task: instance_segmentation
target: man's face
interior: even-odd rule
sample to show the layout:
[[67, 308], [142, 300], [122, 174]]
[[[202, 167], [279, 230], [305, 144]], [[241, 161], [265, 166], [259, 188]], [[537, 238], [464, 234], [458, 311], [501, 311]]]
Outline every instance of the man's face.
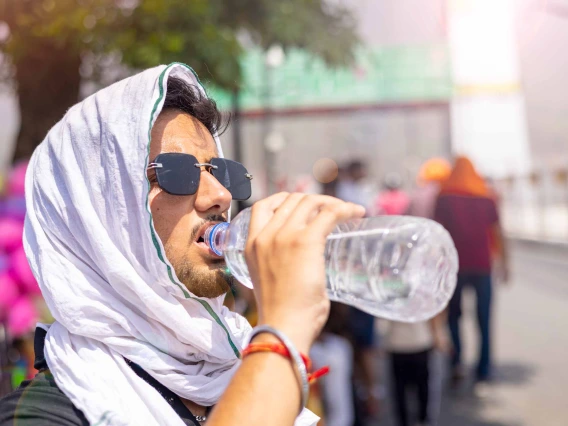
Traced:
[[[159, 187], [155, 178], [155, 170], [149, 170], [148, 174], [151, 184], [149, 198], [155, 229], [164, 245], [167, 257], [174, 269], [179, 280], [194, 294], [201, 297], [216, 297], [228, 292], [230, 279], [225, 272], [226, 268], [224, 260], [214, 256], [202, 242], [197, 242], [198, 237], [202, 234], [208, 222], [215, 221], [225, 221], [232, 198], [230, 193], [219, 182], [214, 176], [202, 168], [198, 190], [194, 195], [182, 196], [168, 194]], [[151, 132], [150, 162], [160, 153], [182, 153], [194, 155], [200, 163], [206, 163], [218, 155], [214, 139], [204, 125], [189, 115], [177, 110], [162, 111]]]

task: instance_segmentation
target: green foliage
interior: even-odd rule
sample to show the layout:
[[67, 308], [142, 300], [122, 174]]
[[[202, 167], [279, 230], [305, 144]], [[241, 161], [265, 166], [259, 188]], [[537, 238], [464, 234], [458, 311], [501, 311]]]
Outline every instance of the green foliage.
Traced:
[[176, 61], [189, 63], [204, 79], [211, 79], [225, 89], [237, 88], [240, 81], [239, 57], [243, 48], [239, 40], [248, 39], [265, 49], [276, 42], [285, 47], [301, 47], [319, 56], [332, 65], [346, 64], [351, 60], [356, 42], [355, 25], [351, 14], [342, 7], [325, 5], [323, 0], [0, 0], [0, 18], [9, 24], [11, 37], [0, 46], [0, 50], [8, 54], [14, 65], [26, 57], [36, 55], [35, 49], [40, 49], [48, 43], [73, 55], [91, 52], [98, 59], [111, 52], [119, 52], [123, 63], [134, 68], [143, 68]]

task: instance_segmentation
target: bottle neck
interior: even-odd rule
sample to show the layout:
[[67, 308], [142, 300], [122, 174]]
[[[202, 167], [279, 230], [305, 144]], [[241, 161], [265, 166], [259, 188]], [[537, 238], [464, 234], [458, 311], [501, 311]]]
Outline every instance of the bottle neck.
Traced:
[[219, 256], [223, 256], [224, 248], [225, 236], [230, 224], [226, 222], [222, 222], [215, 225], [210, 226], [205, 232], [204, 237], [204, 241], [213, 252]]

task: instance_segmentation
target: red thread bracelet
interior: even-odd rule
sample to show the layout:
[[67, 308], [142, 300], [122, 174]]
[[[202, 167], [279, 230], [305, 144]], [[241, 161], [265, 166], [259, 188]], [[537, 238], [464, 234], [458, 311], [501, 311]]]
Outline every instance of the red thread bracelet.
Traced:
[[[288, 350], [282, 343], [251, 343], [242, 351], [242, 358], [253, 353], [264, 352], [271, 352], [276, 353], [289, 359], [292, 359]], [[308, 374], [308, 382], [312, 385], [315, 381], [329, 372], [330, 368], [326, 366], [312, 373]], [[312, 363], [309, 357], [303, 354], [300, 354], [307, 370], [311, 370]]]

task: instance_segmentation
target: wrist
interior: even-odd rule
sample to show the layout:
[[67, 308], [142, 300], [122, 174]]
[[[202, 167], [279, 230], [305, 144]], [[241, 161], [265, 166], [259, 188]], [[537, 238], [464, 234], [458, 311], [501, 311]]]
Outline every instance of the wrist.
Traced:
[[[284, 331], [267, 324], [258, 324], [252, 331], [251, 340], [260, 345], [261, 341], [254, 339], [258, 336], [259, 338], [261, 334], [269, 334], [278, 339], [282, 346], [281, 348], [276, 347], [272, 349], [267, 350], [279, 352], [283, 349], [283, 355], [289, 358], [295, 366], [300, 384], [302, 397], [301, 400], [300, 413], [306, 405], [309, 393], [309, 384], [310, 376], [308, 373], [309, 364], [311, 364], [308, 358], [301, 353], [301, 348], [296, 345]], [[245, 356], [253, 350], [265, 351], [267, 348], [253, 348], [250, 344], [243, 352]]]
[[[308, 355], [312, 345], [313, 339], [301, 331], [299, 332], [297, 327], [291, 326], [270, 322], [262, 322], [258, 325], [268, 325], [280, 331], [290, 339], [298, 351], [303, 354]], [[279, 343], [280, 341], [277, 337], [269, 333], [261, 333], [254, 337], [253, 342], [256, 343]]]

